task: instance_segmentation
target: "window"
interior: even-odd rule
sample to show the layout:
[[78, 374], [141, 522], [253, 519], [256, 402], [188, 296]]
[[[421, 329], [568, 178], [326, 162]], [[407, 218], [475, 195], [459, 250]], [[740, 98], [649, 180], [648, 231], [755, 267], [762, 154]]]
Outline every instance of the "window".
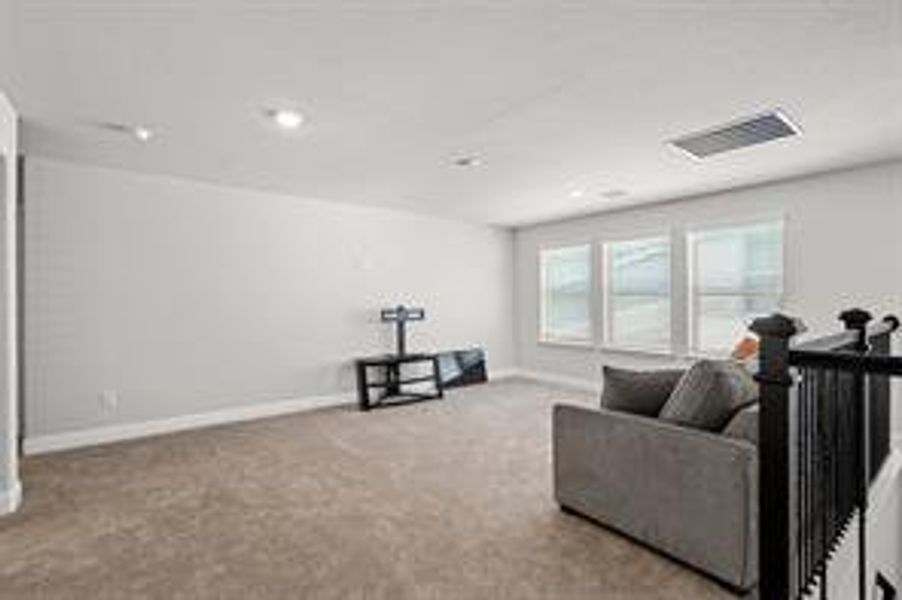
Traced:
[[605, 244], [605, 341], [611, 345], [640, 349], [656, 349], [669, 350], [671, 345], [671, 271], [670, 240], [667, 236], [611, 243]]
[[783, 289], [783, 221], [771, 221], [741, 226], [714, 228], [691, 233], [688, 238], [690, 257], [690, 297], [691, 346], [694, 351], [708, 352], [721, 351], [731, 348], [747, 331], [748, 324], [754, 317], [775, 311], [779, 306]]
[[[612, 349], [700, 354], [725, 356], [743, 336], [748, 335], [748, 326], [755, 317], [779, 310], [782, 299], [784, 275], [784, 224], [781, 218], [684, 230], [679, 226], [670, 234], [651, 235], [620, 241], [605, 241], [596, 263], [595, 245], [589, 243], [542, 250], [539, 255], [540, 303], [539, 336], [542, 341], [588, 344], [601, 343]], [[592, 323], [596, 315], [601, 322]]]
[[544, 250], [540, 254], [541, 282], [541, 339], [545, 341], [588, 342], [592, 340], [591, 309], [591, 245], [583, 245]]

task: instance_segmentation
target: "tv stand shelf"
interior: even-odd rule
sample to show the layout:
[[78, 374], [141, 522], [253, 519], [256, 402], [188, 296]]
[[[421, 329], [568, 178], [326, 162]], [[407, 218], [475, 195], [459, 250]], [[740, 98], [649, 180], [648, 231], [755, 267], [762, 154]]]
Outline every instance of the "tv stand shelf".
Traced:
[[[364, 411], [381, 406], [386, 406], [432, 399], [443, 398], [443, 393], [438, 358], [436, 354], [417, 353], [419, 354], [389, 354], [359, 358], [355, 360], [359, 406]], [[431, 369], [431, 374], [405, 377], [401, 374], [401, 365], [428, 363]], [[420, 384], [433, 382], [433, 391], [424, 392], [405, 390], [404, 386]], [[369, 381], [370, 370], [379, 370], [383, 377], [377, 381]], [[381, 390], [379, 397], [374, 400], [369, 397], [372, 389]]]
[[418, 377], [402, 378], [393, 382], [389, 381], [373, 382], [367, 383], [368, 388], [388, 388], [396, 385], [411, 384], [427, 382], [433, 382], [436, 378], [432, 375]]

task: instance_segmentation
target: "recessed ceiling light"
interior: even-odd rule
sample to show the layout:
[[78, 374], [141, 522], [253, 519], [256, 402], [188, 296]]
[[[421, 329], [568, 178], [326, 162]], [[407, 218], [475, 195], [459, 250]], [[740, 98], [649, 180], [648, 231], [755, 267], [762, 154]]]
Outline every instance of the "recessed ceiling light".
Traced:
[[98, 125], [102, 128], [114, 132], [131, 136], [142, 142], [148, 142], [154, 135], [154, 131], [145, 126], [110, 122], [105, 122]]
[[585, 190], [580, 188], [581, 189], [575, 189], [570, 192], [570, 197], [576, 199], [580, 199], [585, 197], [586, 196], [586, 192]]
[[149, 141], [154, 135], [153, 131], [148, 128], [141, 126], [137, 126], [133, 128], [133, 135], [141, 141]]
[[268, 109], [267, 114], [280, 129], [287, 130], [297, 130], [305, 121], [305, 116], [297, 110], [285, 108], [278, 109]]
[[455, 159], [453, 162], [454, 165], [460, 167], [473, 167], [482, 165], [482, 160], [476, 156], [463, 156]]

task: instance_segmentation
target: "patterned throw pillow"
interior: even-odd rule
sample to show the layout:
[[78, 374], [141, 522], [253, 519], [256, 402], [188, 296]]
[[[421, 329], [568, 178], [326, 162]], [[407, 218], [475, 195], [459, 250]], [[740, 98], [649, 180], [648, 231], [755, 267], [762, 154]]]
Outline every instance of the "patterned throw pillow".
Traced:
[[658, 414], [684, 373], [684, 369], [676, 369], [641, 371], [628, 370], [609, 366], [603, 366], [603, 389], [600, 406], [607, 409], [653, 417]]
[[660, 419], [682, 425], [712, 431], [721, 431], [733, 415], [740, 409], [756, 400], [758, 391], [755, 381], [743, 367], [731, 361], [700, 360], [687, 370], [666, 402], [659, 415]]

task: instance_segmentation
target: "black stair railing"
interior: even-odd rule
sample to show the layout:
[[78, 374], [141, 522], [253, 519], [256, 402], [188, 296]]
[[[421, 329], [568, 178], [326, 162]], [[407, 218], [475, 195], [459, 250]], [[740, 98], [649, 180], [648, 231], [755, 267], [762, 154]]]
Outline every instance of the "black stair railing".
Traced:
[[889, 432], [890, 376], [902, 376], [902, 357], [891, 356], [891, 336], [899, 327], [899, 320], [890, 316], [873, 325], [868, 312], [854, 308], [839, 315], [846, 331], [795, 345], [794, 337], [805, 330], [800, 321], [779, 314], [755, 320], [750, 329], [760, 338], [759, 372], [756, 377], [760, 386], [759, 475], [759, 595], [762, 600], [793, 600], [807, 596], [817, 587], [823, 600], [827, 598], [828, 562], [854, 519], [858, 518], [859, 599], [867, 599], [866, 520], [870, 485], [890, 451]]

